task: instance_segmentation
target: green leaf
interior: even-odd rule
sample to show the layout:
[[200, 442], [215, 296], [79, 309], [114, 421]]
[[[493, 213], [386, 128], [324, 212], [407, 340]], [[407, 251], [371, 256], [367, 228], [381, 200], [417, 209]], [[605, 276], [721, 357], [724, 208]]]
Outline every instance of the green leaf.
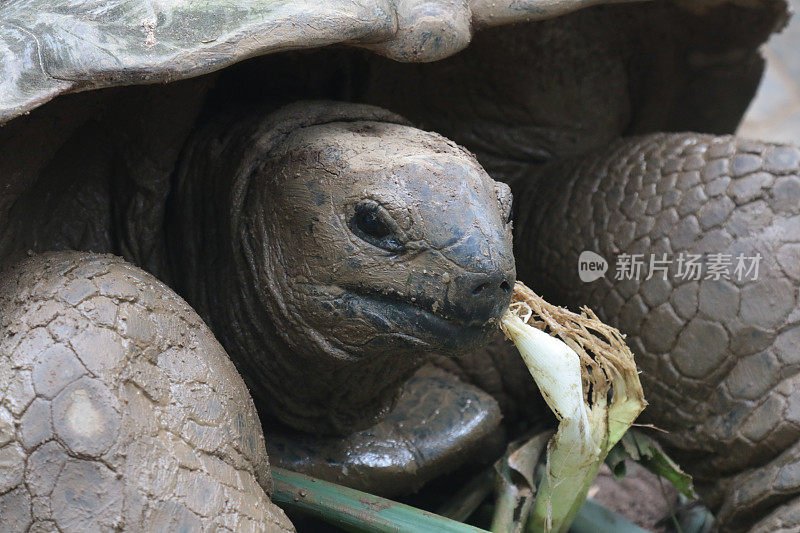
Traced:
[[[676, 462], [669, 457], [652, 438], [636, 430], [632, 429], [625, 434], [617, 445], [609, 454], [608, 464], [616, 476], [621, 471], [624, 476], [624, 459], [629, 458], [639, 463], [653, 473], [669, 481], [681, 494], [691, 499], [697, 499], [697, 495], [694, 489], [691, 476], [683, 471]], [[623, 466], [620, 469], [620, 462]]]

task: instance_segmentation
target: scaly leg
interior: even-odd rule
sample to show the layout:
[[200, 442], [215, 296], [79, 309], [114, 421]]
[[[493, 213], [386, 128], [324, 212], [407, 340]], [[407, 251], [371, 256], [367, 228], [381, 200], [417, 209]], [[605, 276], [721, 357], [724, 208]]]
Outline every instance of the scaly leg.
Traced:
[[[592, 306], [602, 318], [624, 331], [643, 371], [642, 380], [649, 405], [643, 417], [670, 432], [661, 440], [695, 477], [700, 492], [717, 512], [723, 531], [742, 531], [771, 512], [770, 524], [798, 523], [800, 487], [800, 316], [800, 151], [795, 147], [695, 134], [658, 134], [622, 140], [603, 151], [579, 159], [548, 164], [514, 193], [518, 202], [515, 239], [518, 276], [555, 303]], [[597, 281], [582, 282], [578, 274], [578, 256], [587, 249], [609, 260], [609, 271]], [[641, 274], [622, 266], [626, 255], [644, 254]], [[650, 255], [670, 266], [665, 280], [660, 269], [648, 280]], [[703, 265], [699, 279], [689, 271], [690, 254], [700, 255]], [[758, 272], [747, 271], [760, 255]], [[740, 256], [744, 270], [736, 271]]]
[[114, 256], [59, 251], [29, 258], [0, 274], [0, 492], [0, 531], [91, 531], [116, 529], [158, 531], [222, 529], [241, 531], [288, 531], [294, 529], [282, 511], [269, 502], [269, 467], [259, 420], [247, 389], [227, 355], [203, 322], [181, 298], [152, 276]]

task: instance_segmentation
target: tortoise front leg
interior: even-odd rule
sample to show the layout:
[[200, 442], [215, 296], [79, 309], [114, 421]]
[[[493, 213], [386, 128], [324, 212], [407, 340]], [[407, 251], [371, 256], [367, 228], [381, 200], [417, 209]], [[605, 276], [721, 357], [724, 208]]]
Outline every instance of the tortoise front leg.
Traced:
[[244, 384], [227, 355], [198, 315], [177, 295], [152, 276], [114, 256], [62, 251], [32, 257], [0, 273], [0, 519], [0, 531], [162, 531], [223, 529], [239, 531], [293, 531], [284, 513], [270, 502], [266, 490], [272, 488], [264, 442], [256, 410]]
[[391, 497], [413, 493], [428, 482], [471, 461], [489, 460], [503, 451], [505, 434], [499, 427], [501, 416], [497, 402], [487, 393], [438, 368], [429, 365], [420, 369], [405, 385], [396, 405], [380, 422], [366, 429], [343, 436], [316, 435], [298, 432], [281, 425], [275, 425], [267, 429], [267, 447], [271, 464], [375, 494]]
[[[800, 473], [800, 441], [796, 443], [765, 465], [744, 472], [722, 481], [726, 487], [726, 498], [718, 514], [719, 520], [730, 530], [743, 530], [753, 517], [761, 517], [766, 509], [774, 508], [749, 529], [751, 533], [772, 533], [778, 531], [800, 531]], [[747, 517], [747, 522], [739, 525], [736, 520], [743, 516]]]
[[[800, 306], [797, 283], [800, 279], [800, 151], [793, 147], [694, 134], [658, 134], [619, 141], [605, 151], [576, 160], [551, 163], [537, 172], [536, 178], [515, 192], [519, 206], [516, 233], [516, 257], [520, 277], [554, 301], [572, 305], [587, 304], [625, 333], [643, 371], [642, 380], [649, 405], [643, 416], [669, 432], [661, 440], [695, 477], [700, 492], [717, 511], [723, 530], [742, 531], [770, 512], [793, 517], [800, 513], [800, 462], [797, 448], [800, 435]], [[609, 270], [597, 281], [584, 282], [579, 278], [578, 261], [582, 251], [593, 251], [609, 261]], [[690, 261], [703, 264], [699, 276], [690, 271]], [[640, 274], [624, 265], [644, 262]], [[650, 277], [651, 255], [654, 267], [669, 266], [666, 275], [656, 267]], [[746, 271], [758, 260], [758, 272]]]

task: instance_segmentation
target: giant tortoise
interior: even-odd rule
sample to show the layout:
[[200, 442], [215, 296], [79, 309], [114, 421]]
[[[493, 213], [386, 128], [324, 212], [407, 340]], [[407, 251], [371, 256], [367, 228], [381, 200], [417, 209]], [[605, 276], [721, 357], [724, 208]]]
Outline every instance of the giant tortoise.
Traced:
[[[667, 431], [661, 441], [692, 474], [724, 531], [800, 529], [800, 394], [796, 385], [800, 337], [800, 150], [731, 136], [757, 86], [763, 66], [757, 47], [787, 19], [783, 0], [721, 0], [638, 2], [592, 0], [311, 2], [140, 2], [11, 0], [0, 5], [0, 256], [4, 272], [0, 281], [0, 528], [13, 531], [124, 529], [292, 529], [284, 514], [269, 502], [268, 449], [272, 462], [381, 494], [403, 494], [503, 442], [501, 411], [506, 421], [537, 417], [536, 393], [518, 360], [493, 339], [517, 274], [554, 302], [589, 305], [627, 334], [643, 371], [649, 421]], [[610, 261], [659, 259], [660, 276], [610, 270], [592, 281], [581, 281], [578, 260], [585, 251]], [[744, 278], [718, 268], [740, 256], [761, 260]], [[694, 256], [698, 277], [680, 276], [674, 265]]]

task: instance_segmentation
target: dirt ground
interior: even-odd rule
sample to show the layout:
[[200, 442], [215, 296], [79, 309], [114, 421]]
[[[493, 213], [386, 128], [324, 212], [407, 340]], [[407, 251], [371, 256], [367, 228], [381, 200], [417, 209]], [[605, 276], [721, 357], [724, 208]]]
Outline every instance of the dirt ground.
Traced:
[[642, 527], [654, 533], [666, 533], [670, 531], [664, 524], [664, 518], [670, 515], [678, 504], [678, 494], [674, 487], [666, 481], [660, 482], [658, 477], [633, 461], [626, 461], [627, 475], [621, 480], [616, 480], [608, 467], [604, 465], [589, 492], [588, 496], [607, 508], [616, 512]]

